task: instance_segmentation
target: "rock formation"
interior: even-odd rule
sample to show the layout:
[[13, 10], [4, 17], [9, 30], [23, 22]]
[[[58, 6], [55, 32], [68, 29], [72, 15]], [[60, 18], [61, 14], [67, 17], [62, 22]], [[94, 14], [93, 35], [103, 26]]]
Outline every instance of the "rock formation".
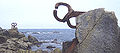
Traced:
[[[10, 53], [11, 52], [11, 53], [16, 53], [17, 52], [17, 50], [23, 49], [22, 50], [28, 50], [31, 49], [31, 45], [34, 45], [34, 42], [39, 41], [36, 38], [33, 39], [33, 38], [31, 38], [32, 36], [30, 38], [25, 37], [25, 35], [19, 32], [19, 33], [17, 28], [14, 28], [14, 29], [9, 29], [8, 31], [7, 30], [3, 29], [0, 27], [0, 39], [1, 41], [0, 41], [0, 53]], [[29, 41], [32, 40], [33, 42]], [[31, 39], [30, 38], [31, 38]]]
[[[120, 32], [119, 28], [117, 24], [117, 19], [114, 13], [114, 12], [103, 11], [105, 10], [102, 8], [99, 9], [97, 9], [89, 11], [88, 12], [78, 16], [76, 19], [77, 28], [76, 29], [76, 36], [79, 43], [74, 47], [72, 51], [75, 51], [73, 52], [71, 53], [120, 53], [120, 37], [119, 32]], [[66, 45], [62, 46], [65, 47], [65, 46]]]
[[[34, 46], [40, 47], [40, 44], [43, 44], [36, 39], [36, 38], [31, 35], [29, 35], [27, 39], [27, 36], [26, 38], [24, 34], [19, 32], [17, 27], [13, 26], [15, 27], [13, 27], [10, 29], [9, 30], [3, 29], [0, 27], [0, 41], [1, 39], [0, 44], [0, 53], [48, 53], [48, 51], [42, 51], [41, 49], [35, 50], [37, 51], [32, 51], [31, 48], [31, 46], [36, 45]], [[59, 53], [57, 52], [61, 53], [61, 50], [60, 49], [56, 49], [50, 52], [55, 53]], [[47, 47], [50, 48], [50, 46]], [[53, 48], [52, 46], [51, 48]]]
[[25, 37], [25, 35], [19, 32], [18, 31], [17, 27], [16, 29], [9, 29], [8, 31], [10, 35], [11, 38], [20, 38]]
[[62, 53], [60, 49], [59, 48], [57, 48], [55, 49], [50, 53]]
[[28, 37], [29, 42], [34, 43], [34, 44], [39, 42], [38, 41], [35, 37], [34, 37], [30, 35]]

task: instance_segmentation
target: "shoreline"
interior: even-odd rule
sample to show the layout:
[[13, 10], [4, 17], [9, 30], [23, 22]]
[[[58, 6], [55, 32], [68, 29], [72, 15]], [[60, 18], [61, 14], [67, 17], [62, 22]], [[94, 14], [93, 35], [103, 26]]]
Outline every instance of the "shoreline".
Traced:
[[[44, 52], [48, 53], [50, 51], [44, 51], [41, 49], [37, 49], [36, 51], [32, 51], [31, 46], [35, 46], [40, 47], [40, 44], [44, 42], [39, 42], [36, 38], [30, 35], [27, 37], [25, 37], [25, 34], [24, 34], [20, 32], [19, 32], [17, 28], [11, 29], [6, 29], [8, 30], [0, 28], [0, 33], [1, 31], [0, 36], [0, 38], [5, 41], [1, 43], [0, 46], [0, 52], [5, 53], [9, 53], [10, 52], [14, 53], [23, 52], [24, 50], [24, 52], [28, 51], [35, 52]], [[59, 50], [60, 53], [61, 51], [61, 49], [57, 48], [54, 47], [54, 50], [51, 51], [51, 52], [55, 50], [57, 50], [55, 49]], [[48, 48], [53, 48], [52, 46], [48, 46]], [[5, 37], [5, 38], [4, 39], [4, 37]], [[5, 45], [5, 46], [4, 47], [4, 45]]]

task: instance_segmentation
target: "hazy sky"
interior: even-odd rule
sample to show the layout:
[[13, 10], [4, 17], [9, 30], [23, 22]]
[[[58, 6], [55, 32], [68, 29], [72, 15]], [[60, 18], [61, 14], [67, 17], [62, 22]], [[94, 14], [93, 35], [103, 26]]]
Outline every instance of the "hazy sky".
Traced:
[[[33, 29], [31, 28], [38, 29], [54, 29], [52, 28], [56, 29], [58, 28], [60, 29], [65, 28], [63, 29], [67, 28], [67, 29], [69, 28], [66, 23], [63, 23], [59, 22], [56, 20], [55, 19], [53, 15], [53, 11], [56, 3], [61, 2], [65, 2], [71, 5], [72, 8], [76, 11], [87, 11], [92, 10], [98, 8], [105, 8], [105, 10], [110, 11], [114, 11], [116, 15], [117, 19], [118, 17], [118, 23], [120, 27], [120, 0], [0, 0], [0, 27], [5, 28], [9, 28], [11, 27], [11, 23], [13, 22], [17, 22], [18, 24], [17, 28], [18, 27], [20, 29]], [[63, 6], [62, 6], [60, 7], [59, 7], [58, 11], [58, 15], [59, 17], [63, 17], [67, 12], [67, 8]], [[72, 19], [71, 23], [72, 22], [73, 25], [75, 23], [75, 19]]]

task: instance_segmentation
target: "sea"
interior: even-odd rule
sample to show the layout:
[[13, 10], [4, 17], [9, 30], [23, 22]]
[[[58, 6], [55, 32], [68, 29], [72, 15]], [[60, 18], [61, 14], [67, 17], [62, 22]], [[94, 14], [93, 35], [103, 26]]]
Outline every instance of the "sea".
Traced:
[[[24, 33], [27, 38], [29, 36], [27, 35], [35, 36], [33, 37], [37, 38], [38, 41], [43, 43], [39, 45], [41, 46], [39, 47], [35, 46], [31, 46], [31, 49], [34, 51], [40, 49], [42, 49], [44, 51], [50, 51], [55, 49], [56, 48], [58, 48], [62, 50], [62, 46], [63, 42], [68, 41], [72, 41], [73, 38], [75, 38], [75, 30], [73, 29], [19, 29], [19, 32]], [[48, 46], [52, 46], [53, 48], [47, 48]]]

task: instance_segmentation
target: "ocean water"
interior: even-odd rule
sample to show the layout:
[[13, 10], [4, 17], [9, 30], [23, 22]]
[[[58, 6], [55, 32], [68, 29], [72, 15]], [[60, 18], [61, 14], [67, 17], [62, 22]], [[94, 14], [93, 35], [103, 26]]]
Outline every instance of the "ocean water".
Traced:
[[41, 47], [33, 46], [32, 47], [33, 52], [34, 50], [41, 49], [46, 51], [50, 51], [54, 49], [55, 48], [47, 48], [47, 46], [52, 46], [56, 48], [60, 48], [62, 51], [62, 43], [66, 41], [72, 41], [73, 38], [75, 38], [75, 30], [73, 29], [19, 29], [19, 32], [21, 32], [25, 34], [27, 38], [29, 34], [30, 35], [31, 35], [37, 38], [39, 42], [44, 42], [39, 46]]

